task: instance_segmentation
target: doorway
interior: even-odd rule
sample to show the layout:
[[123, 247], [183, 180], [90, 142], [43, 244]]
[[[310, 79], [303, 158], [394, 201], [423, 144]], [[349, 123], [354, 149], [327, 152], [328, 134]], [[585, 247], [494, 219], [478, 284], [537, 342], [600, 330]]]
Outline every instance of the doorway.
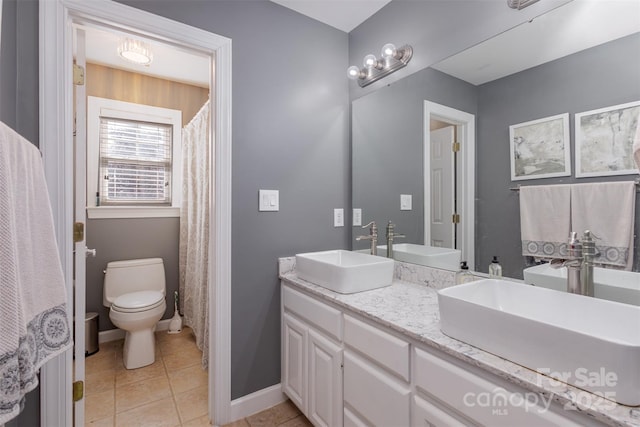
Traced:
[[[425, 244], [433, 244], [437, 247], [440, 242], [448, 241], [452, 248], [461, 249], [463, 259], [473, 268], [475, 264], [474, 250], [475, 240], [474, 234], [475, 212], [475, 116], [459, 110], [429, 101], [424, 101], [424, 115], [423, 119], [424, 137], [423, 161], [425, 198], [424, 215]], [[432, 168], [433, 163], [436, 167]]]
[[[194, 120], [208, 120], [209, 83], [211, 79], [208, 56], [195, 51], [95, 25], [82, 25], [75, 28], [75, 64], [84, 70], [84, 83], [76, 82], [76, 162], [87, 162], [76, 166], [76, 213], [86, 210], [87, 218], [74, 221], [85, 223], [86, 246], [91, 248], [86, 258], [85, 281], [77, 279], [82, 270], [76, 266], [76, 291], [85, 282], [86, 313], [99, 319], [99, 350], [85, 359], [85, 423], [113, 421], [117, 424], [129, 424], [139, 415], [150, 421], [156, 415], [177, 424], [207, 415], [207, 371], [202, 368], [207, 342], [202, 321], [192, 322], [194, 311], [187, 306], [189, 327], [166, 336], [179, 286], [180, 243], [187, 215], [181, 215], [183, 187], [189, 180], [182, 172], [187, 161], [183, 139], [192, 134]], [[158, 258], [163, 259], [166, 309], [156, 327], [156, 349], [153, 363], [133, 370], [124, 369], [123, 346], [124, 331], [113, 324], [103, 298], [105, 272], [110, 261]], [[210, 152], [208, 135], [202, 133], [196, 141], [188, 142], [202, 148], [200, 154]], [[126, 48], [151, 63], [141, 64], [124, 59]], [[206, 253], [208, 235], [199, 241], [204, 248], [198, 248], [195, 253]], [[80, 304], [76, 304], [75, 319], [86, 318]], [[188, 280], [206, 287], [206, 270], [197, 280]], [[197, 184], [209, 189], [210, 175]], [[75, 366], [85, 354], [76, 350]], [[201, 205], [198, 210], [206, 212], [207, 208]], [[83, 377], [76, 371], [74, 378]]]
[[[45, 174], [49, 188], [64, 275], [68, 286], [68, 304], [73, 303], [73, 249], [72, 230], [73, 220], [72, 203], [74, 191], [73, 168], [73, 111], [72, 58], [73, 26], [90, 24], [106, 26], [113, 29], [197, 50], [208, 55], [211, 69], [215, 58], [215, 75], [211, 75], [211, 87], [215, 87], [210, 96], [211, 104], [216, 106], [212, 119], [211, 138], [215, 143], [214, 165], [215, 177], [211, 199], [215, 207], [210, 214], [215, 236], [209, 244], [216, 256], [209, 259], [209, 271], [215, 271], [209, 282], [210, 342], [209, 413], [215, 424], [220, 424], [228, 421], [230, 402], [230, 323], [230, 280], [231, 160], [231, 111], [230, 107], [231, 43], [229, 39], [133, 8], [109, 1], [54, 0], [40, 3], [41, 12], [40, 37], [40, 132]], [[70, 352], [48, 364], [42, 371], [42, 424], [71, 425], [73, 419], [71, 400], [72, 361]], [[75, 244], [75, 249], [83, 255], [87, 245], [84, 240]], [[85, 335], [76, 331], [79, 345]], [[82, 423], [77, 411], [75, 423]], [[78, 405], [82, 417], [82, 399]]]

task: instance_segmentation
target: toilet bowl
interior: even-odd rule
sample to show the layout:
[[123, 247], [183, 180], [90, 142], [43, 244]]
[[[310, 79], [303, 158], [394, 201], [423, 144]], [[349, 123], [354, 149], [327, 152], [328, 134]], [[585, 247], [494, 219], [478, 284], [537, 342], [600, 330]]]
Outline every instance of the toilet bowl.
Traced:
[[123, 352], [123, 361], [126, 369], [135, 369], [152, 364], [155, 360], [155, 338], [154, 333], [156, 324], [162, 317], [166, 310], [164, 265], [162, 259], [158, 258], [109, 262], [105, 271], [105, 277], [103, 299], [103, 305], [110, 308], [109, 315], [110, 319], [115, 326], [125, 331], [125, 340]]
[[154, 363], [155, 359], [155, 341], [154, 330], [157, 323], [162, 317], [167, 307], [163, 293], [155, 291], [141, 291], [124, 294], [117, 298], [111, 306], [109, 315], [110, 319], [115, 326], [125, 331], [125, 343], [123, 349], [123, 361], [126, 369], [134, 369]]

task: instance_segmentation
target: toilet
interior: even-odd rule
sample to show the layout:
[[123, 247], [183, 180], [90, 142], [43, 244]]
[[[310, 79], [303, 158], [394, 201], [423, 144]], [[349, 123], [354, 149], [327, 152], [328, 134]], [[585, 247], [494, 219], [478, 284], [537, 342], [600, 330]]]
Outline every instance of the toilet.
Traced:
[[110, 308], [109, 317], [113, 324], [126, 332], [123, 353], [123, 361], [126, 369], [135, 369], [152, 364], [155, 360], [155, 340], [154, 333], [156, 325], [166, 311], [165, 295], [166, 291], [165, 272], [162, 258], [149, 258], [108, 262], [105, 272], [103, 295], [103, 305]]

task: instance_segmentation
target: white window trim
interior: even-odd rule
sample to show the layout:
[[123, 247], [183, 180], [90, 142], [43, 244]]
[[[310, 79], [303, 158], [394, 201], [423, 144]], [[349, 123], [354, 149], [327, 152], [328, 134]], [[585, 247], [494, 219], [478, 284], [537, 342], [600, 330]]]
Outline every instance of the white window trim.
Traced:
[[[123, 218], [178, 217], [181, 203], [182, 180], [181, 173], [181, 151], [182, 111], [133, 103], [97, 97], [89, 96], [87, 100], [87, 215], [89, 219]], [[98, 188], [99, 160], [99, 139], [100, 117], [105, 117], [168, 124], [173, 125], [172, 162], [172, 203], [171, 207], [163, 206], [96, 206], [96, 195]]]

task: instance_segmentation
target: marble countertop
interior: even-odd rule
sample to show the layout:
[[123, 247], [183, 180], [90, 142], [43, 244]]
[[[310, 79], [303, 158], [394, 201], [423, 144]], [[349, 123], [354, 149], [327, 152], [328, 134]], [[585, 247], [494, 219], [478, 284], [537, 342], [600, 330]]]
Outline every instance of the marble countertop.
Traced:
[[[606, 424], [613, 426], [640, 426], [640, 407], [630, 407], [616, 404], [580, 389], [554, 381], [534, 371], [444, 335], [440, 330], [437, 292], [438, 280], [422, 280], [421, 284], [395, 279], [391, 286], [353, 294], [340, 294], [298, 278], [292, 262], [284, 261], [281, 265], [280, 276], [282, 280], [293, 286], [304, 290], [320, 298], [338, 305], [396, 331], [411, 339], [444, 352], [450, 355], [498, 376], [512, 383], [551, 398], [567, 410], [575, 410]], [[399, 273], [396, 267], [396, 277], [407, 277]]]

